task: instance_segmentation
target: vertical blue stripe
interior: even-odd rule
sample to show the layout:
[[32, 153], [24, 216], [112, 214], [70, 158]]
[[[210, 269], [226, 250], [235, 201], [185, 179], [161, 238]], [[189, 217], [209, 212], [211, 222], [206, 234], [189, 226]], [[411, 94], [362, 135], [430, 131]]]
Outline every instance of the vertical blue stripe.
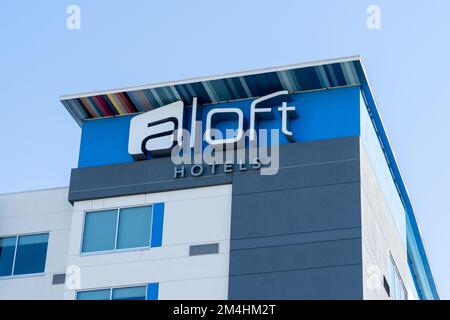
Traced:
[[158, 300], [159, 288], [159, 283], [151, 283], [147, 285], [147, 296], [146, 300]]
[[161, 247], [162, 243], [163, 230], [164, 210], [164, 203], [156, 203], [155, 205], [154, 203], [153, 214], [152, 232], [151, 247]]

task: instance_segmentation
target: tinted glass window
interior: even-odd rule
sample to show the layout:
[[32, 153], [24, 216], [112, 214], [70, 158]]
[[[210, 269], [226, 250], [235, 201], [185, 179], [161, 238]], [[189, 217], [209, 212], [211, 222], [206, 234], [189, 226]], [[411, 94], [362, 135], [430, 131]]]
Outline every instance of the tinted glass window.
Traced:
[[122, 288], [113, 289], [112, 295], [112, 299], [115, 300], [145, 300], [146, 296], [146, 289], [145, 285], [140, 287]]
[[151, 205], [146, 207], [126, 208], [120, 210], [119, 225], [117, 249], [121, 249], [141, 247], [146, 247], [150, 245], [152, 216], [152, 209]]
[[91, 212], [86, 213], [85, 219], [83, 241], [82, 252], [90, 252], [111, 250], [115, 250], [116, 228], [118, 210], [106, 210], [108, 211]]
[[84, 291], [77, 293], [77, 300], [110, 300], [110, 289], [106, 289], [102, 290]]
[[48, 242], [48, 234], [42, 234], [38, 235], [19, 236], [17, 249], [14, 267], [14, 275], [18, 275], [39, 273], [43, 273], [45, 270], [45, 266]]
[[6, 238], [0, 239], [0, 277], [4, 276], [8, 276], [12, 275], [12, 270], [13, 266], [15, 249], [16, 241], [16, 237], [10, 237]]

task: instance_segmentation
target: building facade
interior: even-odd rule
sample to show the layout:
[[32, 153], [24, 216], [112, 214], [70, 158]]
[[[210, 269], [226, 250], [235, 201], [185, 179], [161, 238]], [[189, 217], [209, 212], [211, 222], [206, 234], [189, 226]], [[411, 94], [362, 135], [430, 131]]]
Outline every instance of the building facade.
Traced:
[[[387, 137], [360, 58], [350, 57], [340, 59], [118, 90], [62, 97], [61, 101], [82, 129], [78, 168], [72, 169], [69, 188], [0, 195], [0, 299], [381, 299], [439, 299], [412, 205]], [[223, 162], [206, 162], [205, 155], [211, 146], [215, 148], [211, 155], [232, 155]], [[269, 137], [265, 150], [261, 133], [264, 129]], [[184, 144], [188, 146], [175, 156], [174, 149]], [[255, 145], [257, 158], [249, 157]], [[212, 135], [213, 129], [226, 136]], [[191, 135], [183, 137], [181, 128]], [[180, 156], [187, 161], [176, 163]], [[234, 134], [224, 133], [231, 128]]]

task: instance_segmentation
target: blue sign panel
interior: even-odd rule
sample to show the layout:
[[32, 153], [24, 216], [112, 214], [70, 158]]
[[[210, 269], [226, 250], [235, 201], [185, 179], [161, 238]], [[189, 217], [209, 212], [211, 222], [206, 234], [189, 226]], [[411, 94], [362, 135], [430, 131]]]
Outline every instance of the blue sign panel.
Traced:
[[[279, 143], [283, 144], [352, 136], [360, 136], [360, 88], [356, 86], [330, 90], [323, 90], [286, 95], [287, 104], [291, 107], [295, 107], [296, 116], [289, 119], [289, 130], [292, 134], [291, 138], [280, 133]], [[135, 115], [127, 115], [100, 119], [84, 122], [83, 126], [79, 160], [79, 167], [89, 167], [132, 162], [136, 160], [129, 152], [130, 124]], [[254, 99], [245, 100], [202, 106], [198, 108], [200, 114], [197, 120], [202, 120], [202, 134], [206, 129], [209, 114], [216, 109], [231, 109], [239, 111], [243, 118], [243, 130], [249, 129], [251, 125], [251, 105]], [[269, 119], [258, 119], [254, 129], [282, 129], [282, 113], [277, 111], [281, 104], [272, 106], [274, 111]], [[214, 128], [224, 131], [228, 129], [236, 129], [237, 119], [232, 117], [219, 120]], [[184, 107], [184, 119], [175, 122], [183, 122], [183, 128], [191, 130], [192, 107]], [[155, 127], [163, 127], [162, 123], [156, 123]], [[146, 158], [151, 159], [152, 155], [147, 153]], [[156, 139], [164, 138], [155, 134]], [[215, 114], [220, 118], [220, 113]]]

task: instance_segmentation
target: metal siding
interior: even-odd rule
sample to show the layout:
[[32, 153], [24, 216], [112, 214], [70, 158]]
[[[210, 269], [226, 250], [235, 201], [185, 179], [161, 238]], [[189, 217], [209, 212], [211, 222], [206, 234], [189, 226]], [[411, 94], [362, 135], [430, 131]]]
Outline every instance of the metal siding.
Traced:
[[232, 210], [230, 264], [229, 299], [363, 299], [362, 270], [359, 145], [358, 138], [348, 138], [293, 145], [286, 148], [281, 154], [282, 161], [280, 171], [276, 176], [263, 176], [253, 173], [235, 176], [233, 180], [233, 197]]

